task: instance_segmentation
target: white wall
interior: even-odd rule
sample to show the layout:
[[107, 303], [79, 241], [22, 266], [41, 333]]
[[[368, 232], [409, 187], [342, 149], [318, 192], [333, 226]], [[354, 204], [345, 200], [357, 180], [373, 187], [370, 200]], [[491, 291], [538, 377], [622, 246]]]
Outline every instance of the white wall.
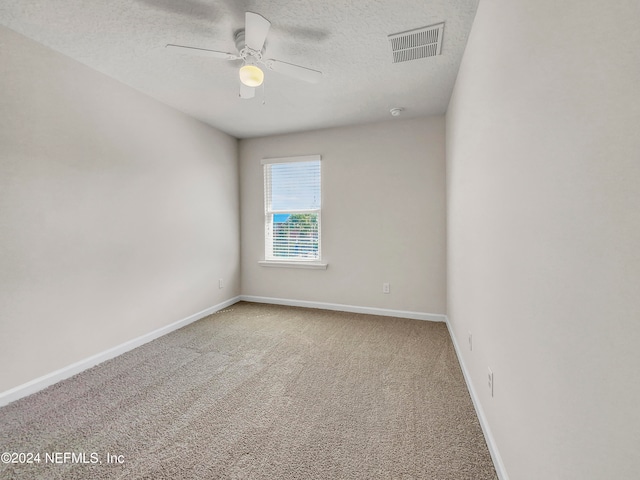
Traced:
[[[240, 141], [242, 289], [243, 295], [251, 295], [438, 314], [445, 312], [445, 186], [444, 117], [392, 121], [383, 123], [245, 140]], [[322, 253], [329, 265], [327, 270], [313, 270], [259, 267], [258, 261], [264, 259], [264, 211], [262, 158], [299, 155], [321, 153], [323, 182]], [[382, 282], [391, 283], [391, 295], [382, 294]]]
[[[239, 200], [236, 140], [163, 105], [115, 81], [0, 26], [0, 393], [198, 312], [239, 294]], [[227, 288], [218, 289], [218, 278], [224, 278]]]
[[[550, 1], [482, 0], [478, 10], [447, 115], [448, 314], [473, 382], [510, 479], [636, 479], [640, 470], [640, 118], [639, 2], [631, 0], [604, 3], [593, 0]], [[487, 367], [494, 369], [495, 396], [491, 399], [486, 386]], [[469, 329], [474, 335], [474, 352], [466, 348]]]

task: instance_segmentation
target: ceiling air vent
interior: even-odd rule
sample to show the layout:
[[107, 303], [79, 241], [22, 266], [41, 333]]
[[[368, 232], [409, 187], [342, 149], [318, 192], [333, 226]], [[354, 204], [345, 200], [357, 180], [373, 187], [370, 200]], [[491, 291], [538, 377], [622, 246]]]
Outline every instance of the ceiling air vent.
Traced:
[[390, 35], [388, 36], [392, 49], [394, 63], [414, 60], [439, 55], [441, 51], [444, 23], [434, 25]]

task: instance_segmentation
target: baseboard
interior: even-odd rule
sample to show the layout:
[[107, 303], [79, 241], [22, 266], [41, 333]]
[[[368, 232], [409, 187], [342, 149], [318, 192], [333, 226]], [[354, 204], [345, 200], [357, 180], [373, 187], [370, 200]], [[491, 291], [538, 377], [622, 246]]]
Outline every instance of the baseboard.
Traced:
[[446, 325], [462, 370], [465, 381], [480, 423], [491, 456], [498, 476], [499, 480], [509, 480], [508, 476], [487, 420], [468, 371], [448, 317], [445, 316]]
[[420, 320], [440, 322], [446, 322], [446, 315], [417, 312], [367, 307], [349, 305], [329, 303], [287, 299], [246, 295], [241, 295], [239, 299], [243, 301], [258, 303], [272, 304], [329, 310], [385, 316], [415, 319]]
[[124, 353], [214, 313], [238, 302], [241, 297], [237, 296], [168, 325], [95, 355], [13, 388], [0, 394], [0, 406], [6, 405], [14, 401], [37, 392], [47, 387]]

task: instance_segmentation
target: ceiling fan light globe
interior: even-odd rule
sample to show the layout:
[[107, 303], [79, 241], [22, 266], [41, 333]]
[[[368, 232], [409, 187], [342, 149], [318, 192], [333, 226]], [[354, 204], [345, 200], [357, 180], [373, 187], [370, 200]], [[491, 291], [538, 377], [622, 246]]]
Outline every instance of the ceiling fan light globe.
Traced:
[[239, 69], [239, 76], [242, 83], [247, 86], [252, 87], [256, 87], [260, 86], [263, 82], [264, 78], [264, 74], [262, 70], [258, 67], [254, 65], [245, 65]]

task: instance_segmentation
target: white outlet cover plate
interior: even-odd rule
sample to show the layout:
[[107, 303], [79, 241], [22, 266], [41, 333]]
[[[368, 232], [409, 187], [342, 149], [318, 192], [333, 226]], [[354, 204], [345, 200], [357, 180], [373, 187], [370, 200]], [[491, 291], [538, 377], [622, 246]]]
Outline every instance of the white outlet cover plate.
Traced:
[[488, 385], [490, 392], [492, 398], [494, 394], [494, 375], [491, 369], [489, 367], [488, 370]]

